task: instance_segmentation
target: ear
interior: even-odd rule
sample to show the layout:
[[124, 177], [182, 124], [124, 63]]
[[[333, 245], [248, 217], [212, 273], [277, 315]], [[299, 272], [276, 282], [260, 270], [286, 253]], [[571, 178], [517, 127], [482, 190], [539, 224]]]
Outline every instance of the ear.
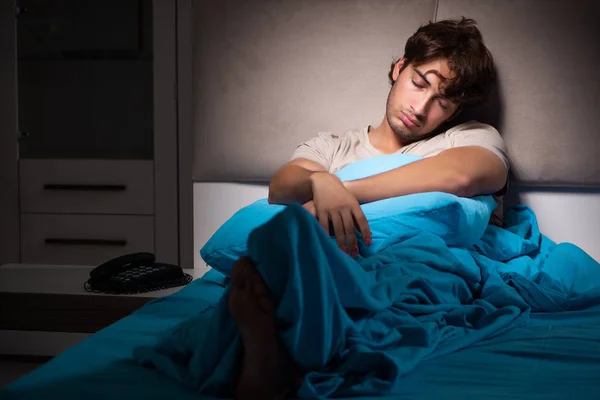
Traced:
[[397, 78], [398, 79], [400, 72], [406, 61], [406, 57], [402, 57], [396, 64], [394, 67], [392, 74], [393, 81], [396, 82]]

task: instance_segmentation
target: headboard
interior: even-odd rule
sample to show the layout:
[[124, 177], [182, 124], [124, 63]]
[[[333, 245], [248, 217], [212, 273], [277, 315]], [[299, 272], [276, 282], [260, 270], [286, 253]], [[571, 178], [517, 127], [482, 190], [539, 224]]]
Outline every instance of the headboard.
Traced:
[[421, 25], [431, 21], [463, 16], [475, 19], [495, 60], [499, 83], [486, 105], [462, 114], [461, 120], [474, 119], [493, 124], [505, 138], [512, 164], [512, 180], [522, 185], [600, 187], [600, 84], [595, 67], [600, 64], [600, 47], [595, 41], [600, 35], [600, 3], [594, 0], [415, 0], [205, 0], [193, 2], [193, 84], [194, 182], [221, 182], [268, 181], [277, 168], [288, 161], [296, 145], [322, 131], [342, 132], [370, 124], [379, 124], [384, 116], [385, 102], [390, 88], [387, 75], [391, 62], [402, 56], [405, 41]]

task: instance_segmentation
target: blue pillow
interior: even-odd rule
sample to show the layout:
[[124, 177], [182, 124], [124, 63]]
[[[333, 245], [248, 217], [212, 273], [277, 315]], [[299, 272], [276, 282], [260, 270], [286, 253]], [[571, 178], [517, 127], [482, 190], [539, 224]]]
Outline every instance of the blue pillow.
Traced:
[[[360, 240], [359, 249], [362, 256], [373, 254], [385, 248], [394, 238], [399, 226], [428, 231], [440, 236], [450, 246], [468, 247], [476, 243], [483, 234], [488, 224], [491, 213], [498, 206], [491, 196], [481, 196], [473, 198], [463, 198], [450, 194], [439, 192], [428, 192], [396, 197], [361, 205], [368, 221], [372, 234], [372, 244], [368, 247]], [[240, 257], [247, 255], [247, 239], [252, 231], [268, 221], [287, 206], [269, 204], [267, 199], [260, 199], [238, 211], [218, 229], [200, 251], [201, 256], [208, 265], [228, 276], [234, 264]], [[401, 154], [391, 154], [361, 160], [345, 167], [335, 174], [343, 181], [360, 179], [388, 171], [421, 159], [421, 157]]]

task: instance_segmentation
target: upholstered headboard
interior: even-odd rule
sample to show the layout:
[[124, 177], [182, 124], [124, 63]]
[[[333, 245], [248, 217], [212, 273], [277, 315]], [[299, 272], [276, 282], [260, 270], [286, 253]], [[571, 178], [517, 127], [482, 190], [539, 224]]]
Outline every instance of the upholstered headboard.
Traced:
[[495, 125], [506, 141], [511, 159], [513, 179], [522, 185], [600, 187], [600, 80], [595, 70], [600, 63], [600, 46], [595, 42], [600, 35], [600, 3], [594, 0], [254, 0], [205, 0], [193, 2], [193, 85], [194, 181], [268, 181], [277, 168], [288, 160], [296, 145], [322, 131], [339, 132], [381, 122], [389, 89], [388, 73], [391, 62], [402, 56], [405, 41], [421, 25], [430, 21], [463, 16], [475, 19], [496, 62], [499, 85], [486, 105], [462, 115], [461, 119], [475, 119]]

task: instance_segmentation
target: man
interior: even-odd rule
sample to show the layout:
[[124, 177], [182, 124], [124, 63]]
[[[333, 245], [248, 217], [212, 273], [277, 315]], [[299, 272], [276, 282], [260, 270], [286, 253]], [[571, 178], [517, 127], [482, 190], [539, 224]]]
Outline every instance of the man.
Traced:
[[[269, 202], [281, 204], [300, 203], [315, 216], [326, 231], [332, 226], [339, 248], [353, 256], [359, 254], [355, 229], [360, 230], [366, 245], [370, 244], [371, 234], [360, 204], [413, 193], [439, 191], [467, 197], [483, 194], [498, 194], [506, 187], [509, 165], [506, 148], [500, 135], [493, 127], [473, 121], [452, 127], [447, 126], [464, 108], [479, 104], [487, 98], [495, 78], [492, 58], [473, 19], [440, 21], [423, 26], [407, 41], [403, 58], [392, 64], [389, 76], [392, 86], [387, 99], [385, 115], [380, 125], [347, 132], [343, 135], [322, 134], [299, 145], [289, 162], [275, 173], [269, 185]], [[277, 343], [272, 304], [260, 276], [249, 259], [242, 259], [235, 266], [232, 276], [232, 287], [229, 303], [230, 309], [242, 332], [245, 351], [242, 371], [236, 393], [238, 397], [252, 396], [273, 397], [284, 384], [286, 362], [284, 350]], [[364, 158], [397, 152], [423, 156], [423, 159], [393, 170], [361, 180], [342, 182], [333, 174], [346, 165]], [[492, 223], [501, 223], [501, 207], [497, 208]]]

